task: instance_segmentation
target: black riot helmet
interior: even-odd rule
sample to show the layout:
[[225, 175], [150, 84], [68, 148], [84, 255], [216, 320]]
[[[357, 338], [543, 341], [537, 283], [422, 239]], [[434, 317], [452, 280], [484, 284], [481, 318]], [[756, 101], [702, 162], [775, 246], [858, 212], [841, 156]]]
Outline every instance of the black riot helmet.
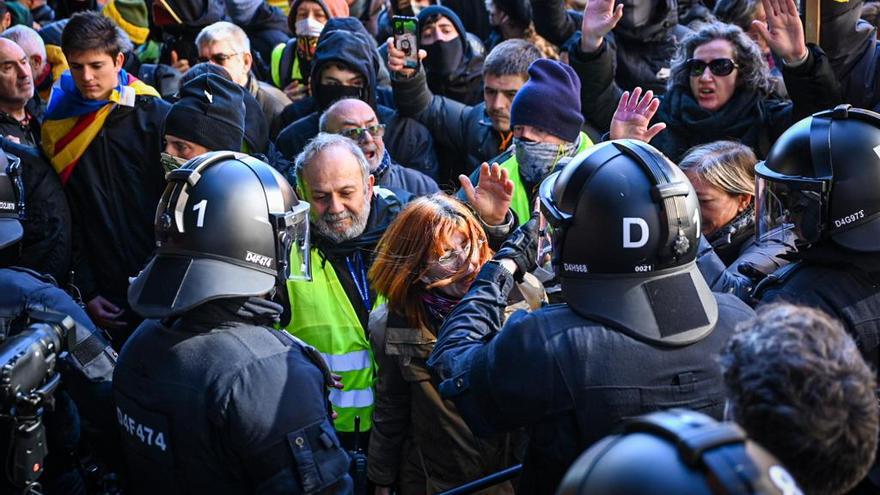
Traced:
[[568, 305], [581, 316], [607, 324], [636, 338], [658, 344], [683, 345], [702, 339], [713, 329], [717, 319], [717, 304], [695, 263], [700, 232], [699, 203], [694, 189], [684, 174], [656, 149], [644, 142], [632, 140], [615, 140], [591, 147], [574, 157], [564, 169], [547, 177], [540, 186], [539, 192], [542, 211], [550, 227], [553, 239], [553, 264]]
[[780, 136], [769, 152], [766, 160], [756, 165], [756, 197], [757, 235], [760, 242], [783, 236], [787, 230], [794, 230], [802, 247], [829, 239], [840, 246], [858, 252], [880, 252], [880, 114], [841, 104], [832, 110], [817, 113], [796, 123]]
[[794, 479], [777, 459], [755, 442], [748, 440], [742, 429], [734, 423], [719, 423], [704, 414], [682, 409], [672, 409], [635, 418], [625, 424], [623, 434], [610, 436], [596, 443], [577, 459], [568, 471], [555, 495], [803, 495]]
[[21, 221], [25, 219], [24, 187], [21, 175], [22, 175], [21, 164], [19, 159], [0, 150], [0, 249], [4, 249], [9, 246], [20, 241], [23, 235], [23, 229]]
[[136, 312], [147, 318], [164, 318], [181, 314], [207, 301], [223, 298], [264, 295], [272, 292], [287, 309], [281, 319], [290, 317], [286, 289], [287, 279], [310, 279], [308, 218], [309, 204], [299, 200], [290, 184], [271, 166], [245, 154], [225, 151], [205, 153], [166, 175], [168, 183], [156, 212], [155, 225], [157, 249], [144, 270], [133, 280], [128, 293], [129, 302]]

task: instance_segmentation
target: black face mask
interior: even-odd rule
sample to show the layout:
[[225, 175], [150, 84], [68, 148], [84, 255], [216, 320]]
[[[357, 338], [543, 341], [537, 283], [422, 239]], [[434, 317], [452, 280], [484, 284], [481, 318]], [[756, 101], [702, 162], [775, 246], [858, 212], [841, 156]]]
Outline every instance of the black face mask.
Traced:
[[424, 61], [427, 71], [435, 76], [444, 77], [451, 75], [459, 66], [463, 57], [463, 51], [462, 40], [459, 38], [448, 41], [435, 41], [435, 43], [423, 47], [427, 53], [427, 57]]
[[315, 92], [315, 96], [320, 109], [326, 109], [336, 101], [347, 98], [356, 98], [366, 102], [365, 93], [366, 95], [366, 88], [353, 86], [336, 85], [318, 84]]
[[624, 13], [620, 23], [624, 28], [634, 29], [642, 27], [650, 23], [656, 0], [624, 0], [617, 2], [624, 5]]

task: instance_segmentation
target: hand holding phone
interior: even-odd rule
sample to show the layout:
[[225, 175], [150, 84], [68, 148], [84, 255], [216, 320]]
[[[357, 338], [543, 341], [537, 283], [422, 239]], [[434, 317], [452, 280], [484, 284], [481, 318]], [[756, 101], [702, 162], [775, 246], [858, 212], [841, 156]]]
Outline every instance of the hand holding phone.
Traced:
[[404, 56], [403, 68], [417, 70], [419, 67], [418, 42], [418, 19], [414, 17], [400, 16], [393, 16], [392, 22], [394, 37], [394, 47], [402, 52]]

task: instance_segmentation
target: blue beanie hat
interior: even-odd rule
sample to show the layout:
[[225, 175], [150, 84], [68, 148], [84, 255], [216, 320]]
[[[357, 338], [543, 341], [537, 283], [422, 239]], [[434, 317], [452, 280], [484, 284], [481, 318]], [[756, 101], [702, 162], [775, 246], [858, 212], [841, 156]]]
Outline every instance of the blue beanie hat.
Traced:
[[581, 86], [578, 76], [570, 66], [548, 59], [537, 59], [528, 69], [529, 79], [515, 95], [511, 109], [511, 127], [519, 125], [527, 125], [540, 128], [568, 142], [577, 141], [584, 119], [581, 113], [581, 102], [580, 98]]

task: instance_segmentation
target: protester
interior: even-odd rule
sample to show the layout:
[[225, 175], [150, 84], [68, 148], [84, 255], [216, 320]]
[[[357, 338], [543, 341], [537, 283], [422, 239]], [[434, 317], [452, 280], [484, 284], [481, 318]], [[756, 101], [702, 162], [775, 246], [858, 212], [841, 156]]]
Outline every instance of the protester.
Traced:
[[311, 67], [320, 34], [330, 18], [347, 17], [349, 13], [348, 4], [343, 0], [293, 0], [288, 17], [288, 25], [294, 36], [288, 41], [273, 48], [271, 59], [271, 79], [273, 84], [284, 91], [293, 103], [308, 96]]
[[588, 4], [581, 40], [572, 57], [572, 64], [580, 76], [584, 88], [582, 105], [593, 110], [587, 116], [600, 129], [610, 128], [611, 139], [631, 138], [649, 141], [672, 160], [677, 161], [693, 146], [723, 139], [735, 139], [750, 147], [759, 158], [764, 157], [775, 139], [791, 124], [812, 113], [840, 102], [839, 88], [826, 58], [819, 48], [805, 45], [802, 25], [793, 0], [764, 0], [770, 28], [758, 28], [771, 49], [784, 62], [783, 73], [792, 102], [769, 98], [770, 83], [766, 64], [756, 44], [737, 27], [718, 23], [706, 24], [683, 41], [674, 60], [667, 90], [660, 101], [652, 102], [649, 90], [641, 101], [641, 88], [623, 93], [614, 83], [613, 61], [602, 38], [623, 15], [623, 10], [607, 0], [597, 0]]
[[51, 80], [50, 74], [51, 70], [51, 66], [47, 57], [47, 51], [44, 42], [38, 33], [29, 27], [23, 26], [15, 26], [3, 32], [0, 36], [9, 39], [18, 44], [28, 57], [28, 61], [31, 68], [32, 79], [35, 87], [40, 87], [46, 79]]
[[0, 135], [8, 139], [31, 146], [38, 146], [40, 142], [39, 133], [41, 111], [34, 99], [34, 84], [28, 58], [24, 51], [14, 42], [5, 38], [0, 38]]
[[470, 38], [458, 16], [450, 9], [437, 5], [423, 9], [418, 13], [419, 29], [419, 48], [425, 50], [428, 56], [423, 62], [428, 86], [433, 93], [450, 98], [467, 105], [475, 105], [482, 101], [483, 69], [484, 50], [479, 40]]
[[429, 195], [440, 191], [435, 181], [421, 172], [401, 165], [395, 162], [386, 148], [383, 140], [385, 125], [380, 124], [373, 109], [363, 101], [352, 98], [347, 98], [338, 101], [332, 105], [320, 116], [320, 131], [343, 135], [355, 141], [361, 149], [370, 166], [370, 173], [374, 178], [376, 185], [391, 190], [405, 203], [410, 197]]
[[245, 111], [243, 100], [244, 90], [233, 82], [215, 74], [204, 74], [185, 83], [181, 88], [178, 99], [172, 106], [166, 117], [164, 129], [165, 149], [162, 155], [163, 164], [171, 171], [191, 159], [211, 151], [241, 151], [244, 137]]
[[754, 283], [786, 264], [785, 254], [795, 251], [794, 233], [779, 242], [758, 243], [755, 235], [756, 225], [754, 206], [755, 183], [754, 166], [757, 161], [751, 149], [737, 142], [720, 141], [692, 148], [678, 166], [684, 171], [697, 193], [700, 203], [701, 215], [700, 224], [702, 232], [700, 253], [698, 257], [698, 266], [712, 289], [717, 292], [731, 292], [748, 303]]
[[[471, 211], [458, 201], [442, 194], [412, 201], [390, 226], [378, 244], [376, 259], [368, 274], [372, 285], [387, 298], [387, 303], [370, 314], [370, 337], [378, 368], [373, 433], [371, 437], [368, 466], [370, 479], [382, 488], [377, 493], [389, 493], [392, 487], [400, 494], [422, 494], [443, 491], [513, 465], [520, 460], [520, 442], [516, 434], [503, 433], [486, 440], [476, 440], [450, 402], [442, 400], [425, 362], [431, 353], [440, 326], [464, 294], [482, 266], [490, 259], [492, 253], [485, 233]], [[512, 493], [513, 486], [507, 481], [486, 493]]]
[[233, 80], [257, 99], [261, 106], [268, 125], [271, 139], [277, 136], [282, 127], [281, 114], [283, 108], [291, 102], [283, 92], [269, 84], [258, 80], [252, 71], [253, 57], [251, 50], [250, 40], [244, 30], [232, 23], [221, 21], [206, 27], [197, 35], [196, 42], [202, 60], [224, 67], [229, 73]]
[[90, 315], [99, 326], [114, 333], [114, 343], [119, 346], [140, 320], [128, 307], [126, 296], [128, 277], [135, 275], [143, 267], [153, 246], [153, 229], [151, 225], [156, 205], [164, 188], [164, 170], [160, 164], [162, 128], [169, 105], [161, 100], [155, 90], [123, 71], [122, 39], [113, 22], [95, 13], [87, 12], [74, 15], [66, 25], [62, 38], [64, 53], [71, 67], [59, 80], [49, 101], [42, 129], [42, 147], [60, 177], [70, 203], [74, 241], [74, 281], [80, 289]]
[[865, 477], [874, 459], [878, 444], [878, 423], [880, 416], [876, 394], [876, 380], [873, 372], [861, 357], [855, 343], [838, 322], [819, 310], [785, 304], [760, 307], [756, 319], [740, 324], [720, 355], [728, 392], [730, 418], [743, 426], [750, 436], [782, 461], [806, 493], [835, 495], [846, 493]]
[[433, 94], [427, 85], [424, 70], [415, 72], [403, 68], [403, 53], [389, 44], [389, 68], [393, 72], [392, 83], [395, 103], [401, 115], [410, 116], [422, 123], [430, 130], [439, 145], [459, 150], [464, 157], [460, 166], [446, 172], [448, 177], [439, 177], [442, 183], [460, 173], [468, 174], [508, 149], [512, 143], [513, 133], [510, 124], [510, 108], [515, 95], [527, 80], [529, 66], [542, 55], [534, 45], [522, 40], [508, 40], [495, 47], [486, 59], [483, 68], [483, 87], [484, 101], [475, 106], [467, 106], [448, 98]]

